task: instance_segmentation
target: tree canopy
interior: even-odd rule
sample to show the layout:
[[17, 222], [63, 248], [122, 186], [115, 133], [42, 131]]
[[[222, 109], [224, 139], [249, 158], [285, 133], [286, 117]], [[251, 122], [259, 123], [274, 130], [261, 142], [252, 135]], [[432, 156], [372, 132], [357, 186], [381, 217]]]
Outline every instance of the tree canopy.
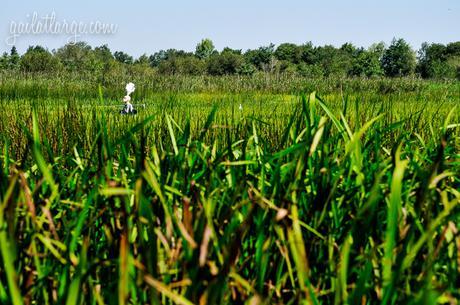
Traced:
[[388, 47], [382, 42], [374, 44], [367, 48], [358, 47], [348, 42], [339, 47], [331, 45], [315, 46], [310, 42], [299, 45], [291, 43], [283, 43], [277, 46], [272, 44], [244, 51], [226, 47], [221, 51], [217, 51], [211, 39], [204, 39], [197, 44], [194, 52], [174, 49], [162, 50], [150, 55], [144, 54], [136, 58], [122, 51], [112, 52], [106, 44], [94, 48], [84, 42], [66, 45], [56, 50], [50, 51], [41, 46], [32, 46], [21, 56], [14, 46], [9, 53], [5, 53], [0, 56], [0, 70], [19, 70], [29, 73], [52, 73], [66, 71], [72, 73], [87, 73], [96, 74], [103, 80], [110, 75], [116, 75], [117, 71], [126, 70], [132, 73], [156, 73], [170, 75], [229, 75], [234, 74], [249, 75], [255, 73], [275, 73], [294, 74], [312, 78], [335, 77], [395, 77], [418, 76], [424, 78], [449, 79], [460, 79], [460, 42], [453, 42], [446, 45], [438, 43], [423, 43], [417, 54], [404, 39], [394, 39]]

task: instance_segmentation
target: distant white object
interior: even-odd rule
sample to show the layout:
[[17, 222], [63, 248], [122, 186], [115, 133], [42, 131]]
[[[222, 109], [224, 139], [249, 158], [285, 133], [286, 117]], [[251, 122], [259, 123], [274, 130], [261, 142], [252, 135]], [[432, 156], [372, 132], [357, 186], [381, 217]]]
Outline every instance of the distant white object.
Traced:
[[129, 114], [133, 113], [134, 110], [133, 105], [129, 102], [131, 101], [131, 97], [128, 95], [126, 95], [123, 99], [124, 104], [125, 102], [125, 106], [124, 109], [120, 112], [123, 114]]
[[128, 101], [127, 103], [126, 101], [125, 111], [128, 113], [132, 113], [134, 109], [132, 104]]
[[131, 82], [126, 85], [126, 90], [127, 94], [128, 95], [124, 96], [123, 101], [125, 104], [124, 108], [120, 112], [120, 114], [136, 114], [137, 112], [131, 103], [131, 99], [130, 95], [135, 91], [135, 85]]
[[243, 109], [242, 104], [239, 105], [239, 110], [242, 111]]
[[131, 92], [132, 94], [135, 90], [135, 85], [131, 82], [126, 85], [127, 96], [131, 95]]

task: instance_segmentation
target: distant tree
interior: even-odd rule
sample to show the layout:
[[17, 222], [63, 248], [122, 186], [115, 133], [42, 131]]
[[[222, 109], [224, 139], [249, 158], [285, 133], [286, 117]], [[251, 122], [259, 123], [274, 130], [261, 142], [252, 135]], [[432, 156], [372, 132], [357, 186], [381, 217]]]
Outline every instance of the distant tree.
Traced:
[[206, 65], [205, 61], [201, 60], [192, 54], [188, 54], [184, 53], [172, 55], [168, 56], [166, 60], [161, 61], [158, 67], [158, 71], [162, 74], [174, 75], [178, 74], [182, 74], [197, 75], [204, 74], [206, 70]]
[[140, 77], [152, 77], [154, 74], [154, 70], [150, 65], [149, 57], [145, 54], [142, 54], [141, 56], [136, 59], [132, 65], [127, 65], [126, 67], [131, 75], [136, 75]]
[[351, 68], [349, 71], [349, 76], [364, 76], [366, 77], [379, 76], [383, 75], [383, 71], [381, 68], [380, 62], [381, 56], [379, 50], [376, 50], [371, 47], [367, 50], [362, 49], [358, 51], [353, 60]]
[[37, 46], [33, 47], [31, 46], [22, 57], [20, 62], [20, 66], [23, 71], [28, 72], [55, 72], [60, 69], [60, 64], [59, 60], [55, 57], [47, 50], [41, 46]]
[[154, 54], [149, 56], [149, 62], [151, 67], [158, 67], [162, 61], [166, 60], [166, 52], [165, 50], [161, 50], [158, 52], [154, 53]]
[[243, 63], [238, 72], [239, 74], [244, 75], [252, 75], [257, 71], [256, 67], [252, 64], [247, 62], [243, 62]]
[[97, 67], [101, 68], [98, 70], [101, 82], [104, 83], [107, 76], [117, 68], [116, 66], [118, 63], [114, 58], [111, 51], [107, 45], [101, 45], [103, 46], [96, 47], [93, 52], [94, 59], [94, 63], [95, 61]]
[[448, 59], [448, 65], [452, 68], [448, 71], [453, 71], [453, 74], [457, 80], [460, 80], [460, 56], [456, 56]]
[[460, 80], [460, 41], [456, 42], [454, 42], [447, 44], [447, 50], [446, 50], [448, 58], [447, 61], [448, 65], [454, 69], [455, 71], [456, 78]]
[[192, 56], [193, 54], [182, 50], [170, 49], [166, 50], [160, 50], [160, 51], [153, 54], [153, 55], [149, 56], [149, 60], [151, 67], [159, 67], [162, 62], [169, 60], [173, 58]]
[[239, 55], [242, 55], [242, 50], [240, 49], [234, 49], [227, 47], [225, 47], [222, 51], [221, 53], [223, 54], [228, 53]]
[[393, 39], [392, 43], [385, 51], [382, 58], [381, 64], [386, 76], [392, 77], [396, 77], [407, 76], [413, 74], [415, 70], [416, 64], [416, 58], [415, 53], [407, 42], [403, 39]]
[[380, 61], [383, 57], [384, 53], [386, 49], [385, 43], [383, 42], [378, 42], [380, 43], [375, 43], [371, 45], [368, 49], [368, 51], [374, 53], [377, 57], [378, 55], [378, 57]]
[[0, 69], [7, 70], [14, 70], [19, 68], [21, 58], [17, 51], [16, 47], [14, 46], [13, 46], [9, 54], [5, 51], [0, 58]]
[[274, 44], [270, 44], [269, 46], [264, 46], [259, 48], [255, 50], [248, 50], [244, 55], [247, 62], [253, 65], [259, 69], [265, 72], [272, 72], [275, 65], [274, 59]]
[[300, 51], [300, 53], [301, 61], [309, 65], [314, 64], [315, 58], [315, 49], [312, 43], [313, 42], [309, 42], [305, 44], [304, 44], [299, 47]]
[[447, 44], [446, 48], [446, 52], [449, 57], [456, 56], [460, 56], [460, 41], [456, 42], [454, 42]]
[[63, 68], [67, 71], [82, 73], [88, 72], [100, 82], [105, 83], [105, 78], [112, 79], [121, 74], [135, 75], [149, 77], [156, 73], [198, 75], [206, 74], [215, 75], [226, 75], [233, 74], [250, 75], [256, 72], [298, 74], [309, 78], [354, 76], [369, 77], [384, 75], [391, 77], [412, 75], [415, 71], [425, 78], [460, 78], [460, 42], [453, 42], [446, 45], [424, 43], [420, 49], [416, 58], [415, 53], [403, 39], [394, 39], [388, 48], [382, 43], [375, 44], [367, 49], [357, 47], [348, 42], [338, 48], [331, 45], [315, 46], [310, 42], [300, 45], [289, 43], [280, 44], [277, 48], [272, 44], [247, 51], [243, 54], [241, 50], [237, 50], [226, 47], [220, 53], [216, 51], [211, 40], [203, 39], [197, 46], [194, 53], [175, 49], [161, 50], [150, 56], [144, 54], [135, 60], [129, 54], [119, 51], [114, 53], [105, 45], [94, 48], [83, 42], [68, 44], [52, 53], [40, 46], [30, 47], [22, 58], [14, 46], [11, 51], [0, 56], [0, 69], [20, 69], [30, 72], [44, 72], [57, 71]]
[[198, 58], [202, 59], [206, 59], [210, 57], [215, 51], [215, 48], [213, 43], [212, 40], [208, 39], [204, 39], [199, 43], [197, 44], [195, 54]]
[[17, 49], [14, 45], [11, 49], [10, 54], [12, 56], [19, 56], [18, 51], [17, 53]]
[[174, 75], [180, 73], [180, 64], [177, 58], [170, 58], [170, 59], [162, 61], [159, 63], [158, 67], [157, 67], [160, 74]]
[[56, 57], [60, 60], [66, 70], [73, 72], [84, 72], [89, 71], [93, 72], [102, 69], [102, 63], [96, 61], [96, 57], [91, 47], [87, 43], [83, 42], [79, 42], [75, 43], [71, 43], [67, 44], [63, 47], [59, 48], [56, 53]]
[[8, 65], [10, 69], [15, 69], [19, 68], [20, 59], [20, 55], [19, 55], [15, 46], [14, 45], [11, 49], [9, 59], [9, 63]]
[[9, 57], [8, 53], [4, 52], [0, 58], [0, 70], [5, 70], [9, 68]]
[[314, 64], [313, 64], [302, 63], [298, 65], [298, 73], [303, 76], [309, 78], [321, 78], [324, 76], [324, 72], [322, 67], [320, 65]]
[[344, 43], [340, 48], [341, 51], [346, 54], [352, 57], [356, 55], [357, 55], [357, 53], [361, 52], [361, 49], [360, 49], [356, 47], [351, 43]]
[[275, 69], [277, 73], [290, 74], [290, 75], [295, 74], [297, 74], [298, 70], [298, 64], [292, 62], [287, 60], [278, 60], [276, 64], [276, 68]]
[[114, 56], [113, 56], [111, 51], [109, 47], [106, 44], [95, 48], [94, 51], [95, 56], [100, 60], [106, 64], [113, 60], [114, 60]]
[[341, 68], [346, 73], [340, 72], [340, 74], [344, 75], [348, 74], [352, 66], [354, 60], [363, 50], [362, 48], [358, 48], [351, 43], [346, 43], [342, 45], [338, 51], [339, 60], [341, 63]]
[[346, 76], [351, 67], [352, 57], [347, 53], [330, 45], [315, 48], [313, 60], [313, 64], [321, 67], [321, 69], [326, 77], [335, 76]]
[[133, 64], [133, 57], [129, 55], [128, 54], [121, 51], [116, 51], [114, 54], [114, 58], [119, 62], [125, 64]]
[[178, 57], [177, 61], [178, 59], [179, 72], [183, 74], [194, 75], [201, 75], [206, 73], [206, 63], [195, 56], [181, 56], [183, 57]]
[[302, 49], [298, 46], [294, 44], [290, 43], [284, 43], [279, 45], [274, 53], [275, 57], [279, 60], [283, 61], [287, 61], [291, 63], [295, 63], [296, 64], [300, 62], [302, 57]]
[[453, 79], [458, 77], [458, 73], [459, 62], [454, 59], [449, 59], [444, 62], [438, 61], [433, 62], [430, 68], [430, 74], [431, 74], [430, 78], [439, 79]]
[[145, 54], [144, 54], [139, 57], [139, 58], [135, 60], [134, 64], [141, 65], [148, 65], [146, 66], [150, 65], [149, 57]]
[[447, 54], [447, 47], [442, 44], [429, 44], [424, 42], [418, 52], [418, 63], [417, 70], [423, 78], [441, 78], [445, 76], [446, 71], [445, 71], [448, 67], [446, 62], [448, 57]]
[[244, 63], [244, 59], [242, 55], [228, 49], [219, 54], [215, 54], [211, 56], [208, 60], [207, 67], [208, 73], [212, 75], [219, 75], [234, 74], [239, 73], [240, 69], [242, 68]]

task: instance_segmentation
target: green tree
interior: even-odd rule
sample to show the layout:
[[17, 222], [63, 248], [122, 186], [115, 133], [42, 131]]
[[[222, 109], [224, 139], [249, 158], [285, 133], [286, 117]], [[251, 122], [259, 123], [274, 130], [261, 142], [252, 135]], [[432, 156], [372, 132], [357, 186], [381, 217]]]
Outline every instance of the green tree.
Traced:
[[102, 69], [102, 63], [97, 60], [95, 55], [91, 47], [87, 43], [83, 42], [78, 42], [76, 43], [70, 43], [62, 47], [57, 50], [56, 55], [67, 71], [76, 72], [84, 72], [89, 71], [94, 72]]
[[219, 75], [234, 74], [239, 73], [244, 64], [244, 59], [242, 55], [235, 51], [227, 48], [220, 54], [214, 54], [208, 59], [207, 68], [208, 73], [212, 75]]
[[109, 47], [105, 44], [94, 49], [94, 53], [97, 59], [107, 64], [114, 60], [114, 56], [113, 56]]
[[14, 70], [15, 69], [19, 68], [20, 59], [20, 55], [19, 55], [17, 50], [15, 46], [13, 46], [10, 52], [9, 61], [9, 65], [8, 63], [9, 68]]
[[167, 52], [164, 50], [160, 50], [160, 51], [153, 54], [154, 55], [149, 56], [149, 60], [151, 67], [158, 67], [161, 63], [167, 59]]
[[227, 47], [225, 47], [222, 51], [221, 53], [223, 54], [226, 53], [230, 53], [238, 55], [242, 55], [242, 50], [240, 49], [234, 49]]
[[9, 54], [5, 51], [0, 58], [0, 69], [7, 70], [14, 70], [19, 68], [21, 58], [17, 51], [16, 47], [14, 46], [13, 46]]
[[174, 75], [179, 74], [184, 74], [197, 75], [204, 74], [206, 69], [206, 62], [198, 58], [192, 54], [183, 52], [173, 54], [173, 52], [170, 52], [166, 59], [161, 61], [158, 66], [158, 71], [162, 74]]
[[274, 53], [275, 57], [279, 60], [297, 64], [301, 61], [302, 53], [302, 49], [298, 46], [294, 44], [290, 43], [284, 43], [279, 45]]
[[248, 50], [244, 55], [246, 61], [259, 69], [265, 72], [272, 72], [275, 65], [274, 59], [274, 44], [270, 44], [269, 46], [264, 46], [259, 48], [255, 50]]
[[205, 74], [206, 70], [206, 63], [195, 56], [188, 55], [190, 56], [182, 56], [177, 58], [178, 61], [179, 73], [183, 74], [194, 75], [200, 75]]
[[41, 46], [37, 46], [33, 47], [31, 46], [22, 57], [20, 62], [20, 66], [23, 71], [28, 72], [56, 72], [60, 67], [60, 63], [58, 59], [54, 56], [47, 50]]
[[361, 77], [364, 76], [366, 77], [379, 76], [383, 75], [383, 71], [380, 64], [380, 52], [371, 48], [367, 50], [362, 49], [358, 51], [353, 60], [352, 66], [349, 72], [349, 76], [357, 76]]
[[456, 78], [460, 80], [460, 41], [456, 42], [453, 42], [448, 44], [446, 48], [447, 55], [448, 57], [447, 62], [450, 67], [455, 71]]
[[383, 42], [378, 42], [380, 43], [375, 43], [371, 45], [368, 49], [368, 51], [374, 54], [379, 60], [381, 62], [382, 59], [386, 49], [385, 43]]
[[302, 63], [298, 65], [298, 73], [303, 76], [309, 78], [321, 78], [325, 75], [324, 74], [323, 68], [319, 65], [315, 64], [313, 64]]
[[149, 57], [145, 54], [144, 54], [139, 57], [139, 58], [135, 60], [134, 64], [139, 65], [145, 65], [149, 66], [150, 64]]
[[128, 54], [121, 51], [116, 51], [114, 54], [114, 58], [119, 62], [125, 64], [129, 64], [127, 65], [133, 64], [133, 57]]
[[415, 70], [416, 66], [416, 58], [415, 53], [407, 42], [403, 39], [393, 39], [392, 43], [385, 51], [382, 58], [381, 63], [386, 76], [392, 77], [396, 77], [407, 76], [413, 74]]
[[0, 58], [0, 68], [1, 70], [5, 70], [9, 68], [9, 57], [8, 53], [4, 52]]
[[215, 48], [213, 43], [212, 40], [208, 39], [204, 39], [199, 43], [197, 44], [195, 54], [198, 58], [202, 59], [206, 59], [210, 57], [215, 51]]
[[105, 84], [108, 75], [114, 73], [114, 71], [118, 71], [117, 62], [114, 58], [111, 51], [107, 45], [104, 45], [94, 48], [92, 56], [94, 58], [93, 61], [98, 69], [96, 72], [99, 77], [101, 83]]
[[110, 49], [107, 45], [101, 45], [103, 46], [96, 47], [93, 52], [96, 60], [102, 63], [103, 66], [105, 70], [108, 69], [114, 65], [115, 59]]
[[159, 67], [161, 63], [170, 59], [179, 57], [183, 57], [193, 55], [193, 54], [186, 52], [182, 50], [170, 49], [166, 50], [160, 50], [160, 51], [153, 54], [153, 55], [149, 56], [149, 60], [151, 67]]
[[452, 69], [453, 73], [458, 80], [460, 80], [460, 56], [456, 56], [448, 59], [448, 65], [453, 68]]
[[352, 58], [348, 53], [342, 50], [338, 49], [331, 45], [324, 46], [315, 48], [313, 60], [313, 65], [319, 66], [323, 72], [325, 77], [336, 76], [346, 76], [351, 67]]
[[128, 65], [128, 71], [130, 71], [130, 74], [136, 75], [140, 77], [150, 77], [152, 76], [154, 71], [150, 65], [149, 57], [145, 54], [144, 54], [135, 60], [133, 65]]
[[456, 42], [454, 42], [447, 44], [446, 48], [446, 52], [449, 57], [456, 56], [460, 56], [460, 41]]
[[252, 75], [257, 71], [256, 67], [252, 64], [244, 61], [238, 72], [242, 75]]
[[276, 63], [277, 65], [275, 69], [277, 73], [290, 74], [297, 74], [298, 70], [298, 64], [292, 63], [291, 61], [285, 60], [280, 60]]
[[308, 43], [302, 45], [299, 47], [300, 51], [301, 60], [302, 62], [307, 64], [310, 65], [314, 64], [315, 58], [315, 49], [312, 43], [313, 42], [306, 42]]
[[356, 47], [351, 43], [344, 43], [340, 48], [340, 49], [342, 52], [350, 57], [356, 56], [362, 49]]
[[441, 44], [429, 44], [424, 42], [418, 52], [418, 63], [417, 70], [423, 78], [441, 78], [446, 75], [447, 63], [447, 49], [445, 45]]

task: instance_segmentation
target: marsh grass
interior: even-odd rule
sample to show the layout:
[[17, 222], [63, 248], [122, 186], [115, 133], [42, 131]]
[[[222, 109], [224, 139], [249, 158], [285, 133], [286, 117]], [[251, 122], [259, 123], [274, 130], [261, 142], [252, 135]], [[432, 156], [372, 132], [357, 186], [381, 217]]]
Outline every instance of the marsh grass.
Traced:
[[[383, 304], [454, 304], [459, 297], [460, 207], [459, 115], [453, 106], [459, 101], [443, 96], [439, 103], [429, 97], [360, 95], [326, 95], [321, 99], [313, 92], [310, 96], [263, 95], [192, 95], [168, 94], [146, 97], [149, 107], [137, 117], [121, 118], [110, 111], [87, 107], [110, 103], [108, 98], [69, 101], [24, 99], [8, 104], [10, 110], [2, 115], [3, 150], [0, 168], [0, 304]], [[241, 114], [236, 106], [243, 102], [244, 110]]]

